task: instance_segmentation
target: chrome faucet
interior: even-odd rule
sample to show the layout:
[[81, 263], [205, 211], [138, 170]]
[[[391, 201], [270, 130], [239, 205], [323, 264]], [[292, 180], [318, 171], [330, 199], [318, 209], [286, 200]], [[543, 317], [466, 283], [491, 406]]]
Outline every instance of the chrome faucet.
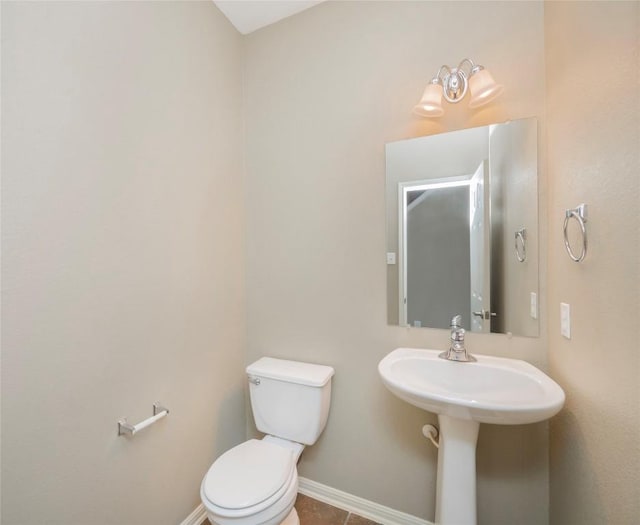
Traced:
[[465, 330], [461, 327], [462, 319], [461, 315], [457, 315], [452, 318], [450, 323], [451, 335], [450, 334], [451, 345], [448, 351], [443, 352], [439, 354], [439, 358], [453, 361], [464, 362], [477, 362], [476, 358], [469, 354], [466, 349], [464, 344]]

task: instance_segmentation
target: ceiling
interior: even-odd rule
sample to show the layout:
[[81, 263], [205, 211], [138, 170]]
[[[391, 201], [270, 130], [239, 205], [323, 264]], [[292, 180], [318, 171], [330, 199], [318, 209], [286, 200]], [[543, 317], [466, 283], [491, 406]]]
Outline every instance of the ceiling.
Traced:
[[241, 34], [247, 34], [307, 9], [322, 2], [323, 0], [213, 0], [216, 5], [236, 28]]

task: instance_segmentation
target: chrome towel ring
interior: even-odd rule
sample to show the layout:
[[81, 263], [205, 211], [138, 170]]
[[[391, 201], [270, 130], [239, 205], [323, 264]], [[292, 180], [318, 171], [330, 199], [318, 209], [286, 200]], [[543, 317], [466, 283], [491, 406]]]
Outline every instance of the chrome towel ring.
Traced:
[[[564, 242], [567, 252], [572, 260], [576, 262], [580, 262], [583, 261], [587, 253], [587, 233], [586, 229], [587, 215], [587, 205], [583, 203], [574, 209], [567, 209], [565, 212], [565, 217], [563, 227]], [[572, 249], [568, 237], [568, 225], [571, 218], [575, 219], [578, 223], [582, 234], [582, 249], [579, 255], [575, 254]]]
[[519, 262], [526, 262], [526, 228], [523, 228], [515, 232], [515, 249], [516, 257]]

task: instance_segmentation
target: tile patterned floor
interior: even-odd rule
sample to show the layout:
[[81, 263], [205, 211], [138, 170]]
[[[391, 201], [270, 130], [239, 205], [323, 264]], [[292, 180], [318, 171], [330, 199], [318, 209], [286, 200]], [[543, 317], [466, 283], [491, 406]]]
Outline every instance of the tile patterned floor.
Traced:
[[[300, 525], [380, 525], [380, 524], [362, 517], [313, 499], [309, 497], [299, 494], [296, 500], [295, 507], [298, 513], [300, 520]], [[210, 525], [210, 521], [206, 520], [203, 525]]]
[[303, 495], [299, 494], [296, 500], [295, 506], [300, 519], [300, 525], [379, 525], [377, 523], [346, 511]]

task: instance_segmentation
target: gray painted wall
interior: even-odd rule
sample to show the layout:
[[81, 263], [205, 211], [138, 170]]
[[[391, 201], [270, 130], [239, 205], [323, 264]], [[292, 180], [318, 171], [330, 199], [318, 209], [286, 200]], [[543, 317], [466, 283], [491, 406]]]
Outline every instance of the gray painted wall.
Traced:
[[[565, 408], [551, 423], [551, 524], [558, 525], [634, 524], [640, 521], [640, 344], [634, 330], [640, 323], [640, 133], [639, 67], [640, 61], [640, 3], [634, 2], [545, 3], [545, 29], [547, 48], [548, 95], [549, 213], [550, 234], [549, 255], [549, 320], [551, 372], [568, 394]], [[561, 228], [565, 210], [583, 202], [590, 206], [588, 224], [589, 252], [582, 264], [573, 263], [565, 252]], [[560, 336], [559, 302], [571, 304], [571, 341]]]
[[[241, 46], [239, 36], [211, 2], [2, 2], [2, 522], [7, 525], [38, 524], [179, 524], [199, 503], [200, 481], [214, 457], [245, 438], [243, 395], [245, 351], [244, 256], [244, 203], [241, 155]], [[117, 419], [126, 416], [134, 423], [149, 417], [157, 399], [171, 409], [170, 416], [131, 439], [117, 436]]]
[[[445, 348], [450, 334], [445, 330], [400, 328], [387, 325], [385, 243], [385, 144], [397, 140], [544, 113], [543, 5], [539, 3], [379, 2], [328, 2], [245, 37], [245, 75], [247, 202], [248, 361], [268, 355], [329, 364], [336, 368], [331, 411], [326, 430], [317, 443], [303, 452], [299, 474], [336, 488], [427, 519], [434, 519], [436, 451], [421, 435], [421, 426], [436, 418], [397, 399], [383, 387], [377, 373], [377, 362], [398, 346]], [[547, 426], [493, 427], [488, 425], [479, 432], [479, 512], [481, 524], [544, 524], [548, 518], [547, 451]], [[416, 118], [410, 113], [429, 79], [442, 63], [452, 63], [468, 55], [482, 62], [508, 87], [499, 103], [473, 113], [463, 104], [448, 108], [445, 117], [435, 120]], [[547, 349], [543, 338], [508, 338], [504, 335], [469, 334], [469, 346], [474, 352], [524, 358], [544, 367]], [[443, 47], [444, 36], [452, 26], [466, 28]], [[523, 76], [521, 64], [526, 64], [530, 71]]]

